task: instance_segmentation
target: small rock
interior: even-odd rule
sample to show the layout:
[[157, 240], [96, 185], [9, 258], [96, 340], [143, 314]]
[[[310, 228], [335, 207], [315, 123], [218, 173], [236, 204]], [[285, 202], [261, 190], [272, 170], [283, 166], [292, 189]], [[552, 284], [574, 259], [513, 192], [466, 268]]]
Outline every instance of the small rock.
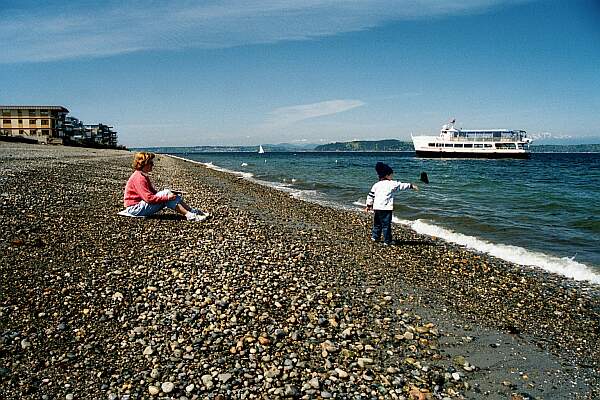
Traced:
[[208, 374], [201, 376], [201, 379], [203, 383], [203, 384], [206, 388], [206, 389], [210, 390], [214, 385], [212, 380], [212, 376]]
[[312, 388], [317, 389], [318, 389], [320, 385], [318, 377], [315, 377], [308, 381], [308, 383]]
[[261, 336], [258, 339], [259, 343], [264, 346], [266, 346], [270, 344], [272, 342], [267, 337]]
[[297, 390], [294, 386], [287, 384], [286, 386], [285, 384], [285, 389], [284, 393], [286, 397], [295, 397], [298, 395], [298, 391]]
[[365, 368], [365, 366], [369, 364], [373, 364], [373, 359], [371, 358], [359, 358], [357, 362], [360, 368]]
[[335, 371], [340, 379], [344, 379], [348, 377], [348, 373], [345, 371], [339, 368], [336, 368]]
[[175, 385], [171, 382], [166, 381], [168, 382], [162, 382], [161, 388], [164, 393], [169, 393], [174, 389]]

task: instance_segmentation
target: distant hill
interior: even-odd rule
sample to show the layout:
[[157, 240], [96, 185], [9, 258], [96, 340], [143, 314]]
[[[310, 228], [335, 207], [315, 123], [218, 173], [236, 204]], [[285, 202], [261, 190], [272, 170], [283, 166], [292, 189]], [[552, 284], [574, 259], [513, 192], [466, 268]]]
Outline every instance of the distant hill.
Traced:
[[314, 150], [317, 151], [414, 151], [413, 143], [409, 142], [401, 141], [394, 139], [386, 139], [388, 140], [366, 141], [339, 142], [316, 146]]

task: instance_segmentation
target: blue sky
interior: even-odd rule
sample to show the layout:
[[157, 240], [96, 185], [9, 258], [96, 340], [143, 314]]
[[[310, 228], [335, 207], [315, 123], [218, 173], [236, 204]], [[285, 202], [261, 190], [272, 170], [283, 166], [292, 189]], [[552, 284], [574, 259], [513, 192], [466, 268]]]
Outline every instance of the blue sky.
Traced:
[[92, 1], [0, 1], [0, 104], [61, 104], [86, 123], [102, 122], [115, 126], [121, 143], [128, 146], [249, 145], [287, 142], [316, 143], [357, 139], [409, 138], [411, 134], [438, 133], [440, 126], [454, 116], [463, 128], [515, 128], [527, 130], [532, 135], [600, 143], [600, 61], [600, 2], [593, 0], [410, 0], [334, 0]]

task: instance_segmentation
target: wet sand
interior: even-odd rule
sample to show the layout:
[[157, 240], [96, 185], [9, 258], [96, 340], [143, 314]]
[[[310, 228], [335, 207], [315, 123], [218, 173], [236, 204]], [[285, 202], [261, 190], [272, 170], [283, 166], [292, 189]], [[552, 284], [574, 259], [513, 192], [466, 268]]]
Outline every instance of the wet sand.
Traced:
[[169, 210], [149, 220], [116, 216], [122, 208], [122, 189], [130, 173], [131, 152], [0, 143], [1, 260], [0, 264], [0, 398], [16, 398], [400, 398], [549, 399], [592, 398], [600, 397], [600, 311], [599, 288], [486, 256], [394, 226], [396, 245], [388, 248], [368, 240], [371, 221], [368, 215], [332, 209], [294, 199], [285, 194], [202, 166], [161, 155], [152, 174], [155, 186], [183, 189], [189, 204], [208, 210], [214, 217], [207, 222], [186, 222]]

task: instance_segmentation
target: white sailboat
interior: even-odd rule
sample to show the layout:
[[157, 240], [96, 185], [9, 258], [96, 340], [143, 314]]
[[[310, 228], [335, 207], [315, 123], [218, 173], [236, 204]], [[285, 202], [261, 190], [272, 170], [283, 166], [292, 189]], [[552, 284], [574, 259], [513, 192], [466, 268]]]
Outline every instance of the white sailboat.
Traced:
[[259, 144], [259, 148], [258, 153], [260, 154], [264, 154], [265, 152], [261, 144], [260, 146]]

